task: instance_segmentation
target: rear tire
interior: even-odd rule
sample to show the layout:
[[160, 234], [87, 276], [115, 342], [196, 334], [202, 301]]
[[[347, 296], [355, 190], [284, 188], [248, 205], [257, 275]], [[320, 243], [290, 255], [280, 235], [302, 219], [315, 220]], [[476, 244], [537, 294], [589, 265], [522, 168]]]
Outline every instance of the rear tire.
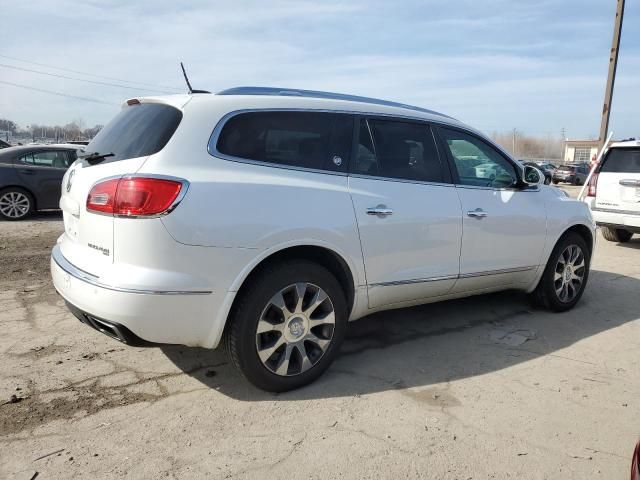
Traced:
[[306, 260], [293, 260], [267, 266], [256, 274], [244, 288], [233, 309], [223, 340], [231, 361], [248, 381], [257, 387], [267, 391], [282, 392], [298, 388], [313, 382], [328, 368], [338, 353], [345, 334], [348, 317], [347, 298], [338, 280], [323, 266]]
[[10, 187], [0, 191], [0, 218], [11, 221], [15, 221], [22, 220], [30, 216], [35, 211], [35, 203], [31, 194], [22, 188], [16, 187]]
[[588, 280], [591, 254], [587, 244], [581, 236], [574, 232], [567, 232], [557, 243], [551, 254], [539, 283], [532, 295], [533, 302], [554, 312], [561, 312], [569, 310], [575, 306], [582, 296]]
[[602, 227], [601, 231], [604, 238], [609, 241], [613, 242], [622, 243], [628, 242], [632, 237], [633, 233], [623, 229], [619, 229], [607, 227]]
[[554, 179], [553, 181], [552, 179], [553, 184], [556, 185], [560, 182], [559, 181]]

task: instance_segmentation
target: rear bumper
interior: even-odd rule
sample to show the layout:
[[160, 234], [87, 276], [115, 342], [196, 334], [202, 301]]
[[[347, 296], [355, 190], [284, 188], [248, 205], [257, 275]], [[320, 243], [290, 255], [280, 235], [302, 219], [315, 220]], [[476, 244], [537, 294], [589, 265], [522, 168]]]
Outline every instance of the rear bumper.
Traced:
[[624, 229], [636, 233], [640, 233], [640, 215], [634, 212], [618, 211], [607, 210], [592, 208], [592, 215], [598, 226]]
[[180, 344], [194, 346], [215, 347], [210, 338], [219, 338], [218, 334], [211, 333], [222, 329], [223, 325], [218, 328], [213, 324], [226, 296], [209, 291], [183, 291], [166, 288], [150, 290], [146, 289], [124, 288], [117, 285], [103, 283], [101, 279], [79, 269], [66, 260], [57, 244], [53, 249], [50, 263], [52, 277], [55, 288], [68, 304], [73, 314], [86, 324], [108, 335], [130, 344], [140, 344], [146, 342]]

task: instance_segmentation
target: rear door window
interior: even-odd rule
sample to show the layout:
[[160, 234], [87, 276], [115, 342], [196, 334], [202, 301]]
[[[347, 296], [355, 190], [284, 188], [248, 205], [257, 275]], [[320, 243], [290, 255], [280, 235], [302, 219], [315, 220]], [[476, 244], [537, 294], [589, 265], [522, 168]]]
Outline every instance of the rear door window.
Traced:
[[31, 166], [48, 167], [66, 169], [71, 162], [69, 162], [69, 158], [66, 151], [62, 150], [51, 150], [47, 151], [40, 151], [34, 152], [24, 155], [19, 158], [20, 163]]
[[165, 146], [176, 130], [182, 118], [182, 113], [177, 109], [171, 106], [163, 104], [143, 103], [125, 107], [104, 127], [84, 149], [89, 153], [97, 152], [101, 154], [114, 153], [112, 157], [106, 157], [103, 163], [151, 155], [158, 152]]
[[231, 118], [223, 127], [216, 144], [216, 149], [219, 153], [242, 159], [271, 163], [278, 165], [344, 172], [347, 168], [351, 151], [353, 132], [353, 116], [346, 114], [319, 112], [309, 112], [263, 111], [242, 113]]
[[605, 159], [600, 170], [601, 173], [640, 173], [640, 148], [615, 148], [610, 150]]
[[364, 119], [360, 121], [359, 139], [357, 150], [357, 155], [352, 172], [358, 174], [417, 181], [441, 183], [445, 181], [444, 169], [438, 154], [431, 128], [428, 124], [381, 119]]

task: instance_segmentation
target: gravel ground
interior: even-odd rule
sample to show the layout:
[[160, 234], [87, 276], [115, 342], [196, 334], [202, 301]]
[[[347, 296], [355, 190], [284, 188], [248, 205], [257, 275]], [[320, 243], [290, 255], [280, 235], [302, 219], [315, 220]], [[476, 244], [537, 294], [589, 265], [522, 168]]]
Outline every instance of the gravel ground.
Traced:
[[640, 435], [638, 421], [640, 402], [640, 238], [621, 246], [598, 239], [589, 286], [578, 308], [561, 315], [533, 309], [521, 293], [503, 293], [377, 314], [352, 324], [341, 356], [319, 382], [298, 391], [276, 395], [258, 391], [240, 379], [221, 352], [181, 347], [129, 348], [82, 325], [66, 309], [50, 283], [48, 253], [63, 228], [59, 213], [48, 213], [21, 223], [0, 222], [0, 450], [0, 478], [37, 479], [88, 478], [318, 478], [349, 478], [542, 479], [627, 478], [632, 447]]

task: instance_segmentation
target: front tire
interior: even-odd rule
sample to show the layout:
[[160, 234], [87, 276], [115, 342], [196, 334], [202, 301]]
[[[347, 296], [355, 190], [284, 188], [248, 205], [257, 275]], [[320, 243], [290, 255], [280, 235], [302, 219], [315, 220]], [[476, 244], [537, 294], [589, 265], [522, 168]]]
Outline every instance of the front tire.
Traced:
[[274, 392], [281, 392], [299, 388], [316, 380], [329, 366], [337, 355], [345, 334], [348, 314], [347, 302], [343, 289], [335, 277], [321, 265], [305, 260], [294, 260], [264, 267], [244, 288], [233, 310], [224, 340], [230, 359], [248, 381], [261, 389]]
[[629, 241], [632, 237], [633, 233], [623, 229], [614, 228], [606, 227], [602, 227], [602, 234], [605, 239], [612, 242], [621, 243], [625, 243]]
[[6, 220], [13, 221], [21, 220], [28, 217], [34, 212], [35, 208], [34, 199], [27, 191], [17, 187], [10, 187], [0, 191], [0, 217]]
[[574, 232], [568, 232], [558, 241], [551, 254], [539, 283], [532, 295], [535, 303], [555, 312], [561, 312], [569, 310], [575, 306], [582, 296], [588, 280], [591, 253], [587, 244], [581, 236]]

